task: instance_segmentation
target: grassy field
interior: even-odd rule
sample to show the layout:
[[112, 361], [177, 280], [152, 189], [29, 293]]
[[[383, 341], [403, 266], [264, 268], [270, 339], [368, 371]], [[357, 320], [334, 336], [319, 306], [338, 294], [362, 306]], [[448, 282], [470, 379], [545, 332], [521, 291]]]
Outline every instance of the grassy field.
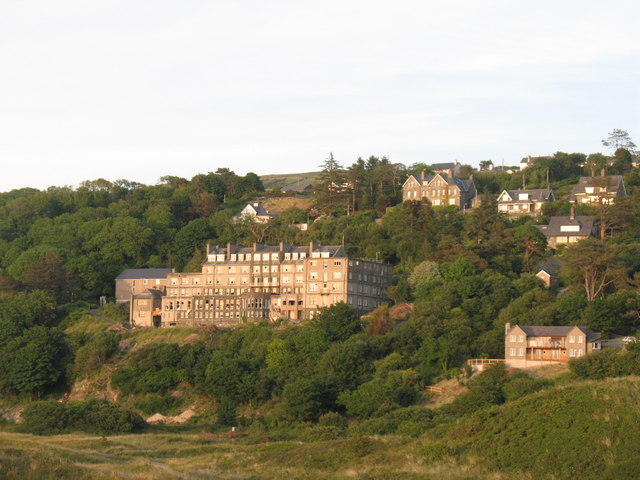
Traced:
[[209, 479], [415, 479], [431, 478], [452, 479], [498, 479], [507, 478], [495, 473], [490, 473], [472, 461], [462, 463], [444, 457], [435, 463], [427, 460], [420, 441], [398, 437], [359, 437], [323, 442], [306, 443], [296, 442], [273, 442], [266, 438], [231, 438], [203, 431], [188, 433], [163, 433], [115, 436], [107, 438], [83, 435], [65, 435], [53, 437], [42, 437], [4, 432], [0, 433], [0, 479], [117, 479], [121, 478], [142, 479], [171, 479], [176, 478]]

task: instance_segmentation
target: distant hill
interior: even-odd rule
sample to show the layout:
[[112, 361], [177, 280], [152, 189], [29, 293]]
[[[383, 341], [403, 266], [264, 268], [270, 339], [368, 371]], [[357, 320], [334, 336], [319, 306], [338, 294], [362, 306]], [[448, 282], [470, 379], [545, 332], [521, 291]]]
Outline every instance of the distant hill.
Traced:
[[319, 182], [319, 179], [321, 172], [308, 172], [306, 173], [278, 174], [266, 175], [261, 176], [260, 178], [266, 190], [280, 189], [284, 187], [295, 186], [302, 186], [308, 184], [314, 185]]

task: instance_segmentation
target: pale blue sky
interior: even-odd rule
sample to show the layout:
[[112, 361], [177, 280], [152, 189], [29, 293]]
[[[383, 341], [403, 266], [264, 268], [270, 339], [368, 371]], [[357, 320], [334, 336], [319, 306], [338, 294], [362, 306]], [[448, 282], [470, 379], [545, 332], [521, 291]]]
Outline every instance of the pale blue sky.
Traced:
[[636, 1], [530, 1], [401, 1], [172, 1], [0, 0], [0, 157], [5, 167], [0, 192], [25, 186], [76, 185], [87, 178], [127, 179], [153, 185], [162, 175], [190, 176], [228, 166], [240, 174], [315, 171], [330, 152], [346, 167], [360, 156], [387, 155], [394, 163], [437, 162], [456, 160], [474, 165], [485, 159], [516, 165], [524, 155], [543, 155], [559, 151], [601, 152], [601, 140], [614, 128], [626, 129], [640, 145], [640, 7]]

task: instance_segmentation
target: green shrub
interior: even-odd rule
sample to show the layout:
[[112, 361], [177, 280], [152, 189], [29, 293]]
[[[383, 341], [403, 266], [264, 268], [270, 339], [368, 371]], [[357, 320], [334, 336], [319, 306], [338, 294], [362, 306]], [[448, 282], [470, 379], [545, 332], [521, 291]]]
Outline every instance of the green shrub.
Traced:
[[53, 400], [41, 401], [31, 403], [26, 406], [22, 414], [22, 422], [19, 427], [20, 430], [37, 435], [53, 435], [65, 432], [69, 426], [69, 410], [66, 405]]
[[112, 357], [118, 350], [120, 335], [112, 331], [101, 332], [94, 337], [87, 343], [77, 349], [74, 365], [74, 372], [77, 377], [90, 373], [96, 370]]
[[151, 415], [157, 413], [167, 415], [172, 413], [181, 406], [182, 402], [180, 398], [175, 397], [168, 395], [152, 394], [148, 394], [136, 399], [133, 403], [133, 407], [147, 415]]
[[383, 435], [396, 434], [416, 437], [422, 434], [439, 423], [446, 420], [445, 416], [420, 406], [413, 406], [405, 408], [397, 409], [380, 417], [368, 419], [356, 425], [350, 429], [352, 434], [361, 435]]
[[342, 415], [336, 412], [329, 412], [319, 417], [318, 421], [318, 425], [323, 426], [328, 426], [342, 428], [346, 428], [347, 424], [347, 419]]
[[569, 362], [569, 366], [572, 372], [581, 378], [594, 379], [601, 379], [611, 377], [616, 377], [636, 374], [640, 373], [640, 361], [638, 353], [634, 351], [620, 351], [613, 349], [607, 349], [579, 358], [573, 359]]
[[535, 379], [525, 372], [519, 372], [510, 378], [504, 386], [503, 389], [504, 396], [506, 401], [512, 401], [529, 394], [534, 393], [544, 388], [551, 386], [553, 382], [543, 379]]
[[53, 400], [34, 402], [26, 406], [22, 415], [23, 421], [20, 425], [19, 429], [24, 432], [40, 435], [52, 435], [75, 431], [100, 434], [127, 433], [136, 432], [142, 430], [146, 424], [140, 416], [116, 404], [101, 400], [93, 399], [85, 401], [63, 404]]

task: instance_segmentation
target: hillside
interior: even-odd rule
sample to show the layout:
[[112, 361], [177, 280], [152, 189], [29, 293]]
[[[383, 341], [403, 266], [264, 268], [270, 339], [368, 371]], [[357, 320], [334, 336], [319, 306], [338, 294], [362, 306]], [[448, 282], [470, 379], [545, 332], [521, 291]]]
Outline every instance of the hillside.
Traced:
[[314, 184], [318, 183], [321, 172], [305, 172], [307, 173], [275, 174], [264, 175], [260, 177], [266, 191], [286, 187], [297, 186], [309, 184], [315, 185]]
[[640, 473], [638, 450], [640, 443], [640, 377], [627, 377], [622, 379], [581, 382], [542, 391], [503, 405], [483, 410], [454, 424], [441, 425], [419, 438], [392, 436], [360, 436], [323, 440], [319, 428], [304, 441], [275, 440], [250, 430], [215, 434], [207, 429], [165, 429], [139, 435], [122, 435], [105, 438], [78, 434], [53, 437], [37, 437], [21, 434], [0, 432], [0, 472], [3, 478], [42, 478], [46, 471], [48, 478], [177, 478], [278, 479], [284, 476], [293, 479], [369, 478], [384, 479], [404, 478], [477, 479], [539, 478], [544, 479], [636, 479]]

